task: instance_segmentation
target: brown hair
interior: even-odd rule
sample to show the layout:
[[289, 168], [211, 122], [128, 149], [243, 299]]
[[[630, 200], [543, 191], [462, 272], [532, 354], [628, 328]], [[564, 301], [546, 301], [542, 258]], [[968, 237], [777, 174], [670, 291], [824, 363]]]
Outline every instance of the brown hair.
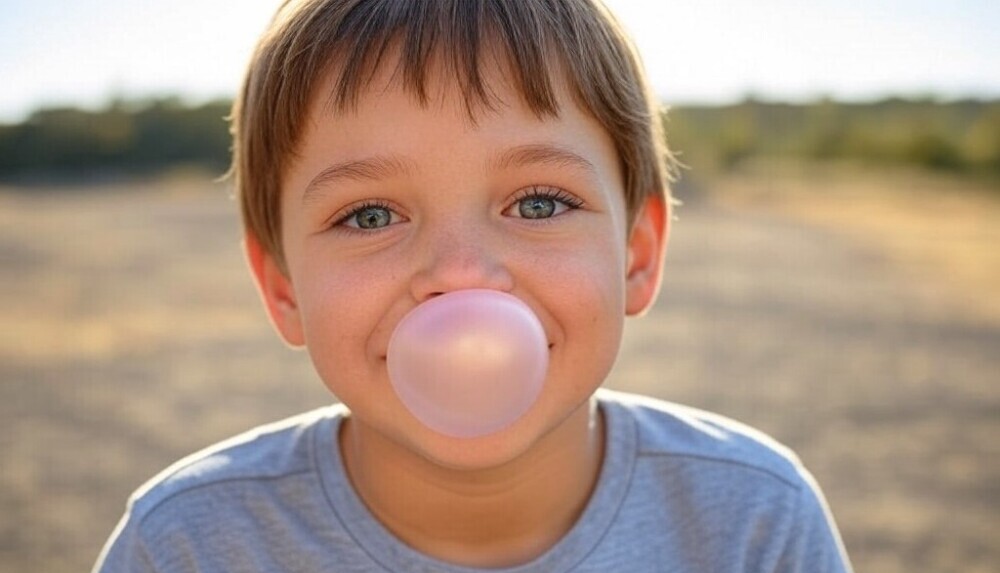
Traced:
[[260, 40], [249, 65], [241, 92], [234, 103], [232, 116], [233, 156], [231, 172], [241, 204], [244, 226], [284, 268], [280, 221], [281, 181], [293, 157], [318, 83], [330, 70], [337, 70], [328, 103], [339, 112], [354, 106], [391, 47], [398, 49], [401, 84], [424, 104], [428, 101], [426, 77], [436, 57], [455, 74], [470, 114], [480, 105], [493, 110], [496, 103], [482, 72], [483, 61], [491, 57], [488, 48], [507, 57], [512, 81], [530, 109], [540, 117], [558, 115], [553, 75], [560, 69], [578, 104], [608, 130], [621, 160], [630, 225], [644, 199], [654, 193], [667, 197], [672, 162], [661, 132], [660, 112], [650, 92], [636, 51], [616, 20], [598, 0], [285, 0]]

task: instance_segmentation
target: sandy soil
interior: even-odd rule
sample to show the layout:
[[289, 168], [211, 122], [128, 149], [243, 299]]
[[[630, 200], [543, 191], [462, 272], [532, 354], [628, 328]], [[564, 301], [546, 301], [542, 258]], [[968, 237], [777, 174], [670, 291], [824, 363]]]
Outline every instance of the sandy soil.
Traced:
[[[1000, 318], [995, 318], [997, 200], [973, 193], [952, 195], [961, 224], [933, 229], [937, 241], [963, 245], [958, 256], [905, 247], [929, 229], [902, 213], [912, 197], [904, 178], [868, 175], [867, 184], [870, 221], [844, 212], [830, 216], [832, 178], [821, 186], [813, 175], [757, 173], [703, 183], [699, 193], [688, 187], [674, 232], [661, 301], [648, 316], [629, 322], [621, 359], [608, 385], [719, 411], [761, 428], [794, 448], [823, 485], [858, 572], [995, 572], [1000, 562], [1000, 457]], [[0, 524], [0, 571], [81, 572], [89, 567], [120, 516], [128, 493], [176, 458], [249, 427], [329, 402], [303, 354], [286, 350], [271, 333], [243, 267], [234, 208], [224, 188], [200, 180], [172, 179], [156, 182], [75, 189], [0, 190]], [[963, 268], [986, 267], [982, 273], [931, 272], [960, 255]], [[981, 233], [963, 233], [985, 219]]]

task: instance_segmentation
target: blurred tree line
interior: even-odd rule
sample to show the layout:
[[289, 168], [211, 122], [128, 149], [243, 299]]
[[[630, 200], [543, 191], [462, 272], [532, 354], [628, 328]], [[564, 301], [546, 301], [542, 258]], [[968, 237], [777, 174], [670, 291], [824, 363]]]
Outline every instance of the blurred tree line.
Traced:
[[188, 105], [178, 98], [163, 98], [146, 101], [115, 100], [102, 110], [94, 111], [68, 107], [37, 110], [21, 123], [0, 126], [0, 178], [8, 179], [42, 177], [57, 177], [111, 173], [148, 173], [179, 165], [198, 165], [221, 173], [228, 167], [230, 140], [227, 119], [231, 102], [222, 100], [196, 105]]
[[[912, 165], [971, 174], [1000, 176], [1000, 100], [939, 102], [932, 99], [890, 99], [867, 103], [839, 103], [827, 99], [807, 104], [772, 103], [751, 99], [729, 106], [683, 106], [672, 109], [664, 120], [671, 148], [679, 152], [680, 161], [699, 170], [730, 169], [747, 160], [758, 158], [787, 158], [812, 161], [846, 160], [878, 164]], [[0, 125], [0, 178], [10, 180], [110, 173], [148, 173], [179, 165], [197, 165], [222, 174], [228, 166], [230, 140], [226, 118], [231, 102], [222, 100], [192, 106], [175, 97], [145, 101], [117, 100], [97, 111], [68, 108], [41, 109], [19, 124]]]
[[991, 176], [1000, 175], [1000, 100], [989, 101], [967, 100], [944, 103], [929, 99], [892, 98], [870, 103], [841, 103], [826, 99], [802, 105], [762, 102], [749, 98], [741, 103], [722, 107], [686, 106], [671, 110], [664, 122], [671, 148], [679, 150], [681, 162], [700, 169], [730, 169], [749, 159], [765, 157], [812, 161], [841, 160], [880, 165], [905, 165]]

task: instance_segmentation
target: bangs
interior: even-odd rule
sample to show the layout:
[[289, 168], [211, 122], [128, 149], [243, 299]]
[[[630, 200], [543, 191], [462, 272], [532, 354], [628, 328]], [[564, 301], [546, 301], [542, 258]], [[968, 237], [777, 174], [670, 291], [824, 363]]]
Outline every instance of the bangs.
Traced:
[[396, 58], [394, 78], [424, 106], [429, 102], [428, 79], [432, 70], [438, 70], [458, 85], [470, 116], [477, 108], [495, 109], [499, 102], [484, 76], [484, 69], [500, 68], [529, 108], [538, 116], [557, 115], [558, 107], [552, 76], [564, 63], [564, 52], [552, 32], [561, 28], [553, 19], [552, 6], [542, 11], [535, 2], [476, 0], [375, 0], [351, 3], [336, 27], [327, 27], [324, 40], [313, 45], [307, 60], [323, 58], [336, 64], [332, 90], [326, 103], [339, 113], [353, 108], [390, 56]]

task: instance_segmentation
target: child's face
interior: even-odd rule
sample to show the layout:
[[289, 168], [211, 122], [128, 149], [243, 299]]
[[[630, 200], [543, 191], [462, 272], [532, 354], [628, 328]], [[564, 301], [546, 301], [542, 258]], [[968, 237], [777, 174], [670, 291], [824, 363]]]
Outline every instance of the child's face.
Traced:
[[[287, 278], [251, 238], [248, 242], [251, 261], [273, 321], [288, 343], [306, 345], [322, 381], [352, 410], [353, 420], [443, 465], [469, 467], [496, 464], [515, 457], [584, 406], [610, 370], [619, 348], [624, 316], [647, 308], [658, 286], [664, 229], [663, 201], [652, 200], [628, 236], [620, 165], [609, 135], [563, 92], [560, 117], [540, 120], [494, 75], [491, 86], [504, 103], [496, 112], [482, 111], [472, 123], [454, 83], [431, 82], [431, 103], [424, 108], [383, 72], [360, 99], [356, 112], [337, 114], [322, 110], [322, 97], [311, 110], [297, 158], [285, 179], [281, 206]], [[509, 429], [473, 441], [450, 438], [425, 428], [403, 407], [390, 386], [386, 365], [387, 344], [396, 325], [409, 310], [437, 294], [468, 288], [492, 288], [514, 294], [532, 308], [545, 328], [550, 348], [550, 366], [542, 393], [533, 408]]]

